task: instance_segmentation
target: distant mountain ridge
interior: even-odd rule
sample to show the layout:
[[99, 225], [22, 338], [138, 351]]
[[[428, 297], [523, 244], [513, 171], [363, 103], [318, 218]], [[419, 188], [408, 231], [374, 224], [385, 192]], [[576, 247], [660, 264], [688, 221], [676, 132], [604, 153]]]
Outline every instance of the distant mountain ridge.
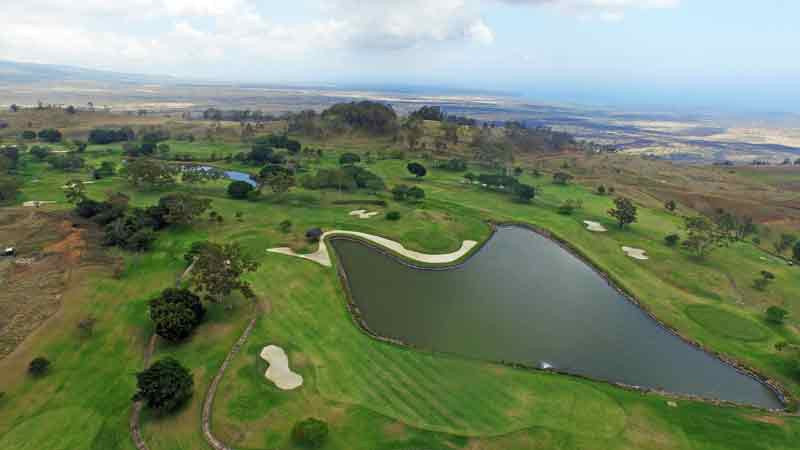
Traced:
[[59, 81], [84, 81], [107, 82], [130, 82], [134, 83], [176, 81], [173, 77], [162, 75], [152, 75], [116, 72], [115, 71], [84, 68], [74, 66], [46, 64], [0, 60], [0, 82], [15, 83]]

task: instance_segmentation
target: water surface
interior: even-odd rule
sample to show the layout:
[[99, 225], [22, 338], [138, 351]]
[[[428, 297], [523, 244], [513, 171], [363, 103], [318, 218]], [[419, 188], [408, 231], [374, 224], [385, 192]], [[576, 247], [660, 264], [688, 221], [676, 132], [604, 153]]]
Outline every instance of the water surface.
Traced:
[[546, 362], [560, 370], [605, 380], [774, 408], [782, 407], [776, 395], [763, 384], [689, 344], [665, 330], [619, 293], [586, 264], [550, 240], [526, 229], [502, 226], [478, 253], [461, 266], [452, 269], [431, 271], [412, 268], [364, 244], [342, 239], [333, 239], [332, 244], [347, 274], [353, 298], [369, 328], [380, 335], [399, 339], [414, 346], [487, 360], [513, 362], [539, 366]]

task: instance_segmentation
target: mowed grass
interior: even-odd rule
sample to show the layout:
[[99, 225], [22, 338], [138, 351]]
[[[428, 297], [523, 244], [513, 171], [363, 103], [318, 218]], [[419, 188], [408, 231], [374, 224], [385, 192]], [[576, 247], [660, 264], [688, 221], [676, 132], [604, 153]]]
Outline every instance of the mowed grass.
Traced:
[[769, 331], [754, 321], [740, 316], [720, 308], [709, 305], [691, 305], [687, 307], [687, 313], [690, 318], [707, 329], [722, 336], [745, 341], [761, 341], [766, 339], [769, 335]]
[[[580, 186], [553, 186], [547, 178], [523, 177], [542, 191], [530, 206], [512, 203], [507, 196], [461, 183], [461, 174], [434, 170], [420, 183], [428, 198], [418, 206], [390, 201], [389, 207], [368, 209], [401, 211], [402, 219], [394, 223], [379, 217], [363, 221], [346, 214], [359, 207], [332, 204], [336, 200], [368, 198], [362, 194], [297, 190], [285, 196], [268, 195], [258, 203], [226, 199], [224, 181], [176, 188], [212, 198], [213, 208], [227, 219], [221, 225], [203, 222], [195, 226], [162, 232], [153, 252], [125, 256], [128, 265], [121, 280], [112, 280], [107, 272], [92, 273], [65, 296], [63, 312], [0, 365], [0, 383], [7, 394], [0, 402], [0, 448], [59, 448], [132, 449], [127, 428], [130, 401], [146, 340], [152, 331], [146, 312], [146, 301], [174, 281], [185, 266], [182, 255], [194, 240], [238, 241], [263, 264], [257, 273], [247, 275], [260, 299], [260, 311], [237, 297], [231, 300], [232, 308], [212, 305], [208, 320], [189, 341], [175, 347], [159, 343], [154, 359], [172, 354], [194, 371], [196, 387], [192, 402], [172, 417], [143, 417], [145, 438], [152, 449], [207, 448], [200, 434], [200, 403], [212, 377], [252, 314], [260, 314], [254, 333], [223, 379], [213, 413], [213, 428], [219, 436], [237, 448], [268, 449], [292, 447], [288, 437], [293, 423], [308, 416], [325, 418], [331, 425], [330, 449], [487, 448], [628, 448], [771, 449], [794, 448], [800, 433], [799, 419], [743, 408], [725, 408], [679, 400], [677, 409], [667, 406], [664, 398], [625, 391], [606, 384], [416, 351], [379, 342], [362, 334], [346, 310], [344, 293], [334, 270], [264, 251], [272, 246], [302, 242], [305, 229], [314, 226], [360, 230], [392, 238], [417, 251], [453, 251], [463, 239], [485, 240], [490, 232], [485, 220], [527, 222], [546, 228], [568, 241], [639, 298], [661, 318], [693, 338], [743, 360], [780, 379], [796, 392], [788, 367], [772, 345], [780, 340], [795, 339], [796, 314], [787, 328], [764, 327], [765, 337], [758, 341], [721, 335], [730, 321], [720, 320], [714, 326], [692, 320], [686, 306], [712, 306], [760, 328], [765, 304], [781, 304], [797, 313], [798, 270], [774, 264], [775, 282], [766, 293], [756, 293], [749, 285], [765, 262], [760, 251], [747, 243], [720, 250], [703, 262], [662, 244], [663, 236], [680, 228], [681, 218], [657, 209], [640, 209], [640, 221], [627, 230], [617, 230], [605, 214], [612, 200]], [[298, 391], [280, 392], [262, 378], [266, 365], [256, 354], [267, 344], [282, 345], [306, 382]], [[29, 163], [25, 177], [42, 181], [25, 185], [23, 195], [26, 199], [62, 198], [60, 186], [75, 175], [54, 173], [40, 163]], [[101, 198], [106, 190], [124, 190], [138, 207], [153, 204], [163, 192], [136, 192], [118, 178], [86, 186], [91, 197]], [[381, 160], [367, 167], [384, 176], [388, 184], [411, 183], [403, 160]], [[40, 353], [53, 360], [53, 372], [36, 381], [23, 375], [28, 361]], [[89, 312], [100, 318], [94, 336], [80, 340], [74, 328], [78, 320]], [[583, 209], [571, 217], [556, 214], [557, 205], [569, 198], [583, 200]], [[638, 263], [624, 256], [620, 244], [645, 248], [652, 259]], [[601, 221], [610, 232], [598, 235], [584, 230], [583, 219]], [[327, 150], [321, 164], [334, 165], [339, 148]], [[278, 224], [288, 218], [294, 223], [290, 233], [279, 232]], [[244, 221], [233, 218], [240, 211]]]

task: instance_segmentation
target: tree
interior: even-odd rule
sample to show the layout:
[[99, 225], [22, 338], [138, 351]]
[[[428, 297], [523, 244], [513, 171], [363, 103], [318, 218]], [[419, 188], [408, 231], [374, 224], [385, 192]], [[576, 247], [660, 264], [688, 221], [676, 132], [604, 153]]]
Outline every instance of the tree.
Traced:
[[562, 185], [566, 185], [570, 182], [569, 181], [573, 179], [573, 176], [567, 173], [563, 172], [556, 172], [553, 176], [553, 180], [554, 184]]
[[134, 186], [148, 189], [165, 187], [174, 184], [176, 171], [166, 164], [148, 159], [137, 159], [127, 164], [125, 172], [126, 179]]
[[284, 193], [289, 191], [295, 184], [295, 178], [291, 173], [287, 172], [280, 172], [273, 175], [267, 179], [267, 184], [271, 189], [275, 193]]
[[623, 197], [616, 197], [614, 200], [615, 208], [608, 210], [608, 214], [616, 219], [620, 228], [622, 228], [626, 225], [633, 223], [637, 221], [637, 209], [630, 199]]
[[344, 153], [340, 156], [339, 160], [339, 164], [341, 165], [354, 164], [360, 162], [361, 160], [360, 156], [356, 154], [347, 152], [349, 153]]
[[424, 190], [416, 186], [412, 186], [414, 187], [409, 188], [407, 192], [406, 197], [411, 200], [418, 201], [419, 201], [425, 198], [425, 194]]
[[687, 232], [687, 236], [682, 243], [682, 247], [690, 251], [700, 258], [703, 258], [716, 248], [726, 244], [730, 237], [713, 222], [704, 216], [685, 217], [685, 227]]
[[241, 279], [242, 274], [256, 270], [259, 265], [256, 261], [244, 253], [238, 243], [220, 244], [209, 242], [200, 250], [195, 261], [190, 280], [191, 285], [195, 287], [197, 292], [201, 292], [207, 300], [214, 302], [220, 302], [235, 290], [239, 290], [246, 297], [250, 298], [254, 296], [249, 284]]
[[249, 193], [254, 190], [254, 187], [249, 183], [242, 181], [237, 180], [230, 183], [227, 189], [228, 195], [232, 198], [239, 199], [243, 199], [247, 198]]
[[665, 202], [665, 209], [666, 209], [671, 212], [674, 212], [677, 206], [675, 201], [673, 200], [669, 200]]
[[92, 315], [88, 315], [82, 319], [78, 322], [77, 327], [79, 331], [82, 336], [91, 336], [93, 333], [94, 327], [97, 321], [96, 317]]
[[402, 201], [406, 199], [408, 192], [410, 188], [407, 185], [401, 184], [394, 187], [391, 192], [395, 201]]
[[318, 448], [323, 446], [327, 438], [329, 432], [327, 423], [323, 421], [313, 418], [308, 418], [296, 423], [292, 429], [292, 440], [296, 445], [311, 448]]
[[416, 162], [412, 162], [407, 165], [407, 170], [418, 178], [422, 178], [427, 174], [427, 170], [423, 165]]
[[401, 214], [397, 211], [390, 211], [386, 213], [385, 218], [388, 220], [392, 221], [396, 221], [400, 219], [401, 218]]
[[295, 185], [295, 177], [291, 170], [277, 164], [268, 164], [263, 168], [255, 178], [255, 179], [260, 189], [265, 185], [269, 186], [274, 193], [282, 193], [286, 192]]
[[797, 237], [791, 234], [782, 233], [779, 238], [774, 244], [775, 251], [779, 254], [783, 254], [787, 250], [793, 246], [797, 241]]
[[604, 185], [601, 185], [597, 187], [597, 194], [600, 195], [605, 195], [606, 193], [606, 189]]
[[46, 159], [51, 153], [51, 148], [44, 146], [35, 145], [30, 148], [29, 153], [37, 159], [41, 161]]
[[149, 307], [150, 317], [155, 325], [156, 334], [169, 341], [176, 342], [187, 338], [202, 321], [205, 314], [205, 309], [201, 303], [200, 298], [187, 289], [167, 288], [159, 296], [149, 301]]
[[115, 164], [111, 161], [103, 161], [100, 167], [94, 170], [93, 170], [92, 174], [95, 179], [101, 179], [110, 177], [114, 175], [116, 170]]
[[103, 145], [116, 142], [131, 141], [135, 139], [135, 133], [131, 127], [123, 127], [118, 129], [96, 128], [90, 131], [88, 138], [88, 143], [96, 145]]
[[766, 313], [766, 318], [767, 322], [773, 323], [778, 325], [783, 324], [785, 319], [788, 315], [788, 311], [780, 307], [774, 305], [767, 308]]
[[60, 142], [62, 138], [62, 134], [59, 130], [51, 128], [46, 128], [48, 129], [43, 129], [38, 132], [38, 137], [41, 141], [53, 143]]
[[558, 211], [559, 214], [567, 215], [571, 215], [576, 210], [582, 208], [582, 201], [578, 200], [568, 199], [559, 206]]
[[519, 202], [526, 203], [530, 202], [536, 195], [536, 191], [534, 187], [523, 183], [519, 183], [513, 186], [513, 195], [515, 200]]
[[800, 262], [800, 241], [799, 241], [797, 242], [796, 242], [793, 248], [793, 259], [796, 261]]
[[47, 162], [55, 169], [65, 171], [76, 171], [84, 167], [85, 163], [84, 159], [74, 153], [70, 153], [64, 154], [51, 155], [47, 157]]
[[157, 207], [157, 214], [161, 217], [157, 218], [161, 220], [167, 225], [189, 225], [204, 213], [211, 206], [211, 200], [197, 197], [187, 193], [174, 193], [160, 198]]
[[39, 356], [35, 358], [29, 363], [28, 370], [29, 374], [35, 377], [40, 377], [44, 375], [49, 371], [50, 366], [50, 362], [47, 358]]
[[36, 138], [36, 132], [32, 130], [25, 130], [21, 133], [20, 137], [25, 140], [32, 140]]
[[664, 240], [666, 245], [672, 247], [676, 246], [680, 239], [680, 236], [677, 234], [670, 234], [666, 236], [665, 236]]
[[73, 204], [77, 204], [81, 202], [86, 199], [85, 187], [83, 181], [76, 179], [72, 179], [66, 183], [64, 188], [67, 201]]
[[78, 140], [73, 140], [71, 144], [75, 151], [79, 153], [84, 153], [88, 146], [87, 142]]
[[19, 182], [15, 179], [11, 177], [0, 174], [0, 203], [4, 203], [9, 202], [15, 199], [19, 193]]
[[173, 358], [168, 357], [154, 363], [146, 370], [136, 375], [138, 390], [133, 397], [134, 401], [144, 401], [147, 406], [161, 413], [173, 412], [187, 401], [192, 395], [194, 384], [193, 377], [190, 371]]
[[760, 273], [761, 276], [756, 278], [753, 283], [753, 287], [758, 290], [761, 291], [765, 290], [769, 283], [775, 279], [775, 275], [769, 271], [763, 270]]

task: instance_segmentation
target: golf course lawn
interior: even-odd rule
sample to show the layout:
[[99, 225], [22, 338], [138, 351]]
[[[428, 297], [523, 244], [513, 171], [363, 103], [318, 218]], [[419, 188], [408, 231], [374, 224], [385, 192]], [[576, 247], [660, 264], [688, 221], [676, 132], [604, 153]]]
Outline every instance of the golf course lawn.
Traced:
[[[399, 203], [382, 193], [390, 207], [364, 207], [382, 213], [367, 220], [347, 215], [354, 205], [335, 205], [333, 201], [374, 198], [365, 194], [295, 189], [284, 195], [265, 194], [258, 202], [228, 199], [225, 180], [175, 188], [213, 199], [212, 208], [226, 218], [223, 224], [207, 222], [161, 231], [154, 250], [142, 254], [122, 253], [127, 265], [120, 279], [112, 279], [110, 267], [81, 271], [62, 300], [62, 310], [0, 364], [0, 449], [132, 449], [128, 425], [136, 372], [143, 369], [142, 356], [153, 327], [147, 317], [147, 301], [174, 282], [186, 266], [182, 256], [194, 241], [237, 242], [262, 265], [247, 277], [259, 299], [256, 306], [236, 296], [225, 305], [210, 305], [207, 319], [188, 341], [176, 346], [159, 342], [152, 360], [172, 355], [194, 372], [194, 399], [175, 415], [158, 417], [145, 412], [141, 426], [150, 449], [208, 449], [200, 430], [200, 409], [206, 389], [229, 350], [252, 317], [258, 317], [255, 329], [220, 384], [213, 410], [212, 429], [223, 442], [240, 449], [291, 449], [290, 430], [296, 422], [310, 416], [327, 420], [331, 430], [326, 449], [486, 448], [647, 449], [793, 449], [800, 440], [800, 418], [747, 408], [727, 407], [683, 400], [670, 407], [665, 397], [626, 391], [608, 384], [408, 349], [377, 341], [362, 332], [350, 315], [336, 270], [299, 259], [265, 252], [269, 248], [288, 245], [303, 251], [314, 247], [303, 243], [304, 230], [313, 227], [359, 231], [392, 239], [413, 250], [431, 253], [455, 252], [464, 240], [485, 241], [491, 232], [488, 221], [529, 223], [548, 230], [590, 259], [660, 319], [693, 340], [736, 359], [777, 380], [797, 397], [800, 387], [788, 358], [773, 347], [778, 342], [800, 343], [796, 330], [800, 313], [800, 272], [744, 242], [719, 249], [702, 262], [664, 244], [664, 235], [682, 230], [682, 218], [666, 211], [640, 207], [638, 222], [621, 231], [606, 213], [613, 197], [596, 195], [580, 185], [555, 186], [547, 176], [522, 175], [522, 181], [541, 188], [531, 205], [513, 203], [508, 196], [461, 182], [463, 174], [432, 169], [422, 182], [410, 180], [403, 160], [379, 160], [365, 167], [383, 177], [389, 187], [399, 183], [420, 184], [427, 196], [420, 204]], [[28, 162], [22, 200], [56, 200], [47, 210], [68, 209], [61, 186], [75, 175], [53, 172], [44, 163]], [[304, 377], [303, 387], [283, 392], [262, 377], [267, 365], [257, 354], [269, 343], [286, 349], [292, 369]], [[136, 206], [152, 205], [165, 192], [137, 192], [116, 176], [86, 186], [89, 196], [100, 200], [107, 190], [124, 191]], [[41, 354], [52, 361], [51, 373], [37, 380], [24, 375], [29, 360]], [[780, 304], [791, 313], [783, 328], [765, 324], [763, 311], [770, 304]], [[75, 323], [90, 313], [99, 319], [92, 336], [79, 337]], [[90, 163], [121, 159], [118, 147], [110, 154], [91, 146], [85, 155]], [[766, 292], [754, 290], [751, 282], [764, 269], [777, 276]], [[572, 215], [559, 215], [556, 208], [567, 199], [581, 200], [584, 206]], [[620, 249], [624, 245], [646, 249], [649, 261], [629, 259]], [[604, 234], [586, 231], [583, 220], [600, 221], [609, 231]], [[336, 152], [328, 151], [318, 165], [334, 165]], [[390, 209], [401, 213], [400, 221], [387, 221], [382, 215]], [[277, 225], [288, 218], [293, 230], [283, 234]]]

